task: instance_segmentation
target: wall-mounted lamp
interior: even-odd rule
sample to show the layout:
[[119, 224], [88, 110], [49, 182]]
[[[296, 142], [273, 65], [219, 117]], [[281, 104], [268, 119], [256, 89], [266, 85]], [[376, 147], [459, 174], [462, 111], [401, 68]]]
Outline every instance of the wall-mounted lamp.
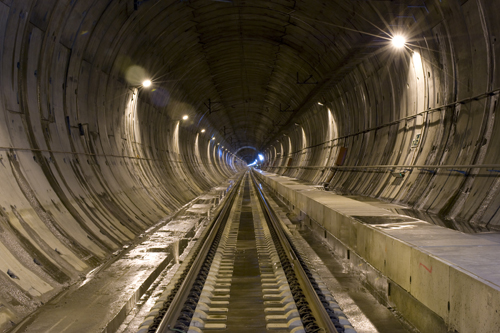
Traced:
[[145, 87], [146, 88], [151, 86], [152, 85], [152, 81], [148, 79], [142, 82], [143, 87]]
[[184, 115], [182, 118], [183, 120], [187, 120], [189, 118], [188, 115]]
[[205, 131], [207, 130], [203, 129], [202, 128], [201, 133], [205, 133]]

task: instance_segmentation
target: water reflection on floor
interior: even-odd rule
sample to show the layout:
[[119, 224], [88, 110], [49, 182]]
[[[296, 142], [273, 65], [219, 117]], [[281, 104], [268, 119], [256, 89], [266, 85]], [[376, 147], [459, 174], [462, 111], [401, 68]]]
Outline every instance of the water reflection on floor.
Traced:
[[373, 205], [377, 207], [387, 209], [392, 212], [398, 214], [421, 220], [436, 225], [470, 234], [489, 232], [499, 232], [499, 230], [490, 229], [490, 228], [469, 223], [445, 218], [436, 214], [405, 207], [400, 205], [390, 203], [379, 200], [373, 198], [353, 195], [344, 196], [354, 200], [355, 200]]

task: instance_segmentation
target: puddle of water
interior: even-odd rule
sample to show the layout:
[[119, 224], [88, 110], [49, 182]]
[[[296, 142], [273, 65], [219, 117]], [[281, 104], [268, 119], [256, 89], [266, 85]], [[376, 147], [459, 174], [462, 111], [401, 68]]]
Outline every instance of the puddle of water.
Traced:
[[472, 224], [466, 221], [460, 221], [449, 219], [439, 215], [414, 209], [408, 208], [392, 208], [391, 211], [395, 213], [413, 217], [436, 225], [448, 228], [453, 230], [457, 230], [466, 233], [471, 234], [494, 231], [489, 228], [477, 225]]
[[392, 216], [351, 216], [354, 218], [368, 224], [383, 224], [396, 223], [415, 222], [419, 220], [408, 216], [402, 216], [408, 214], [402, 214], [404, 215]]
[[[460, 231], [465, 233], [472, 234], [487, 232], [498, 231], [487, 227], [475, 225], [465, 221], [458, 221], [446, 218], [437, 214], [431, 213], [410, 208], [406, 208], [392, 203], [382, 201], [372, 198], [360, 196], [345, 196], [347, 197], [362, 202], [374, 205], [374, 206], [386, 209], [393, 213], [400, 215], [401, 222], [412, 221], [412, 219], [417, 219], [436, 225], [454, 230]], [[370, 217], [363, 216], [360, 220], [369, 224], [375, 224], [394, 223], [398, 222], [396, 218], [392, 218], [384, 217], [385, 223], [382, 220], [378, 221], [383, 217], [373, 217], [370, 221]]]

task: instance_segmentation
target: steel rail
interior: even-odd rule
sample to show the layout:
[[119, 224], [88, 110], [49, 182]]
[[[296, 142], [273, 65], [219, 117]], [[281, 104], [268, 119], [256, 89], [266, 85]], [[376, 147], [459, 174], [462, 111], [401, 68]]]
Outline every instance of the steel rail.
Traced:
[[236, 196], [237, 191], [240, 187], [244, 175], [242, 175], [231, 191], [224, 205], [211, 225], [209, 232], [205, 233], [206, 237], [202, 241], [201, 247], [186, 276], [159, 325], [155, 332], [158, 333], [174, 332], [172, 329], [176, 323], [184, 305], [188, 298], [190, 290], [196, 279], [214, 240], [222, 224], [228, 217]]
[[273, 227], [281, 243], [289, 260], [293, 264], [293, 269], [304, 294], [306, 297], [314, 317], [319, 327], [325, 331], [323, 332], [338, 333], [338, 332], [330, 317], [326, 311], [304, 270], [293, 248], [289, 239], [284, 232], [279, 219], [269, 205], [262, 191], [258, 185], [254, 177], [253, 172], [250, 172], [253, 183], [257, 191], [260, 203], [264, 211], [264, 214]]

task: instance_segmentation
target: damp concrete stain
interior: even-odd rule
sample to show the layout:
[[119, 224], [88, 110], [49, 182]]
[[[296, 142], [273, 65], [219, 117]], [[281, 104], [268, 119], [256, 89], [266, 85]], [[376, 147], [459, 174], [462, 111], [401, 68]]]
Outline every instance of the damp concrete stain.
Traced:
[[[4, 224], [3, 230], [0, 234], [0, 241], [11, 250], [11, 253], [26, 267], [28, 267], [39, 276], [46, 281], [51, 282], [50, 284], [54, 287], [67, 283], [71, 280], [68, 274], [64, 273], [61, 269], [52, 263], [43, 252], [39, 251], [28, 239], [11, 224], [7, 216], [6, 216], [0, 212], [0, 226]], [[35, 258], [39, 262], [35, 263]]]
[[79, 258], [90, 258], [89, 255], [93, 255], [88, 250], [81, 245], [73, 238], [66, 234], [66, 232], [60, 227], [57, 224], [45, 210], [41, 205], [27, 181], [22, 174], [19, 163], [11, 157], [11, 165], [14, 176], [21, 190], [33, 209], [40, 219], [54, 236], [70, 250], [74, 252]]

